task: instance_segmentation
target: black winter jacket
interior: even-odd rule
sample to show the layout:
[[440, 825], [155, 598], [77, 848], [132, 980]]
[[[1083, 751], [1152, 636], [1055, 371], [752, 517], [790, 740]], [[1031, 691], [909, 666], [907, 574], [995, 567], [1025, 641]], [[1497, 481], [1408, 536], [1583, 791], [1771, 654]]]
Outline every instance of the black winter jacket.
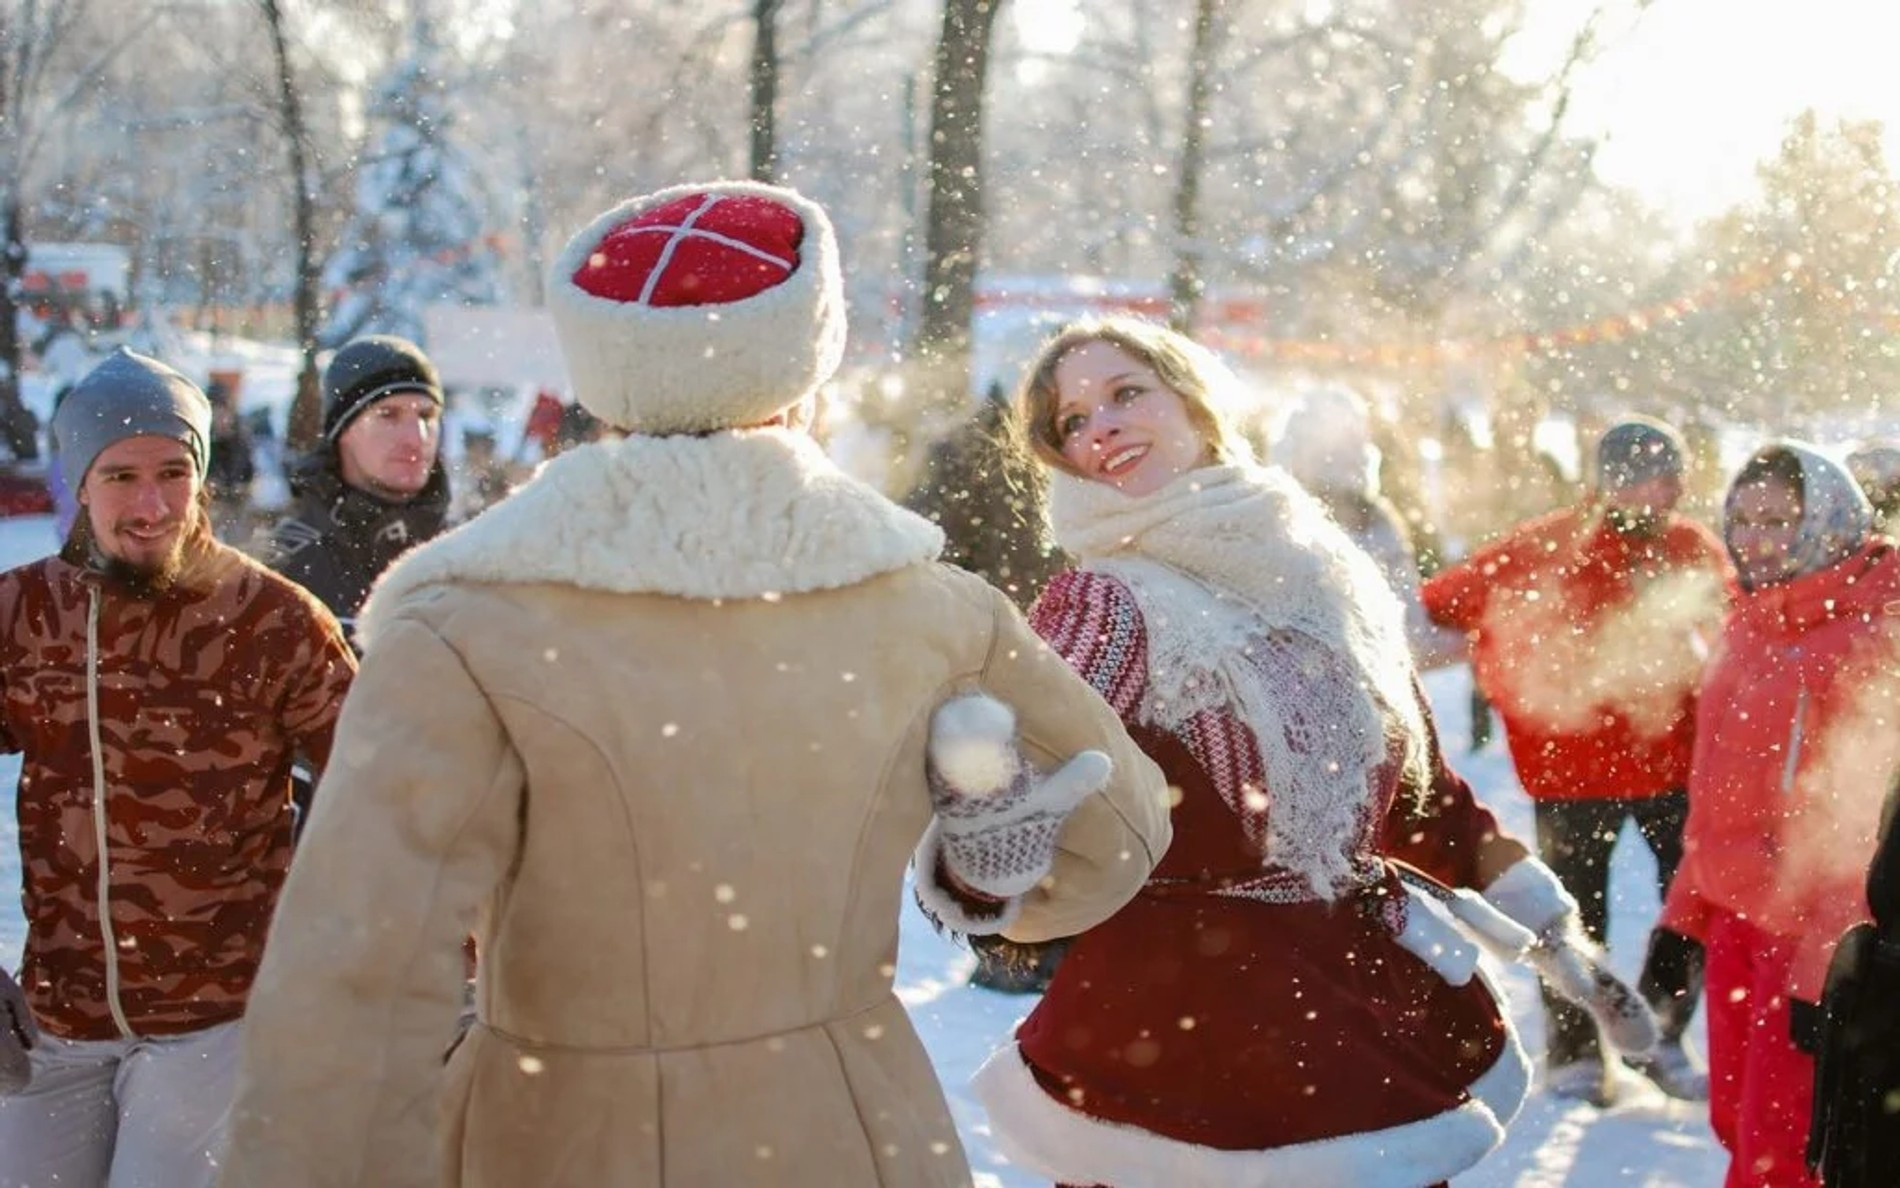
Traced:
[[304, 586], [331, 610], [348, 631], [376, 579], [403, 553], [442, 532], [451, 502], [446, 472], [439, 459], [424, 489], [408, 503], [390, 503], [342, 482], [333, 450], [322, 450], [299, 463], [289, 477], [295, 501], [290, 514], [276, 524], [265, 560], [273, 569]]
[[1882, 837], [1868, 874], [1867, 897], [1873, 920], [1853, 927], [1842, 937], [1828, 972], [1824, 1001], [1817, 1008], [1793, 999], [1797, 1043], [1817, 1055], [1807, 1163], [1829, 1188], [1887, 1188], [1895, 1182], [1895, 1169], [1900, 1167], [1900, 1018], [1892, 1006], [1900, 996], [1900, 819], [1900, 773], [1896, 773], [1884, 808]]

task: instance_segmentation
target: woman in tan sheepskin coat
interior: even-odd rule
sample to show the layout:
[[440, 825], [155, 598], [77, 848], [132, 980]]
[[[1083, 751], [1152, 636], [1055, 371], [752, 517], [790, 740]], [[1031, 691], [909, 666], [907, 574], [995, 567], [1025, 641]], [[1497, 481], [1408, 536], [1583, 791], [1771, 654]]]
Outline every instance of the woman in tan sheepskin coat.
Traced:
[[[611, 210], [576, 239], [555, 269], [554, 309], [580, 399], [631, 435], [564, 454], [521, 492], [397, 564], [374, 593], [360, 626], [366, 651], [254, 991], [225, 1185], [924, 1186], [968, 1184], [970, 1175], [938, 1082], [892, 985], [906, 866], [933, 813], [923, 762], [930, 712], [950, 694], [981, 688], [1016, 706], [1023, 749], [1042, 766], [1086, 747], [1107, 752], [1115, 772], [1066, 822], [1050, 878], [1024, 896], [1011, 933], [1026, 940], [1075, 933], [1109, 916], [1140, 887], [1169, 838], [1164, 785], [1103, 701], [1037, 640], [1002, 594], [938, 562], [939, 532], [838, 471], [802, 430], [799, 403], [835, 366], [842, 332], [834, 249], [822, 211], [785, 191], [734, 183], [665, 192]], [[461, 936], [472, 929], [481, 947], [474, 1023], [448, 1060], [462, 984]], [[759, 257], [780, 261], [787, 275], [755, 276]], [[745, 273], [720, 270], [736, 243]]]

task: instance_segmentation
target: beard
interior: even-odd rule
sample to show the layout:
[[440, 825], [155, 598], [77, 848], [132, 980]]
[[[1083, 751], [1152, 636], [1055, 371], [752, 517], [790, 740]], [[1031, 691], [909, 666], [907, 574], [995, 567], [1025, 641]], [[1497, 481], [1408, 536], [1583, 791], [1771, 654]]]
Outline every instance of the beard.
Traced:
[[106, 579], [134, 597], [148, 599], [157, 597], [169, 591], [176, 585], [184, 567], [185, 536], [181, 534], [164, 555], [154, 560], [135, 562], [119, 557], [103, 556], [98, 568]]
[[180, 531], [163, 554], [155, 558], [136, 561], [106, 553], [91, 522], [89, 509], [82, 506], [61, 556], [70, 561], [93, 569], [116, 588], [134, 598], [153, 599], [165, 594], [176, 586], [185, 568], [188, 550], [207, 524], [203, 511], [195, 501], [187, 512]]
[[1614, 530], [1623, 536], [1641, 539], [1653, 538], [1660, 535], [1667, 521], [1667, 513], [1649, 509], [1636, 509], [1611, 507], [1605, 510], [1605, 518]]

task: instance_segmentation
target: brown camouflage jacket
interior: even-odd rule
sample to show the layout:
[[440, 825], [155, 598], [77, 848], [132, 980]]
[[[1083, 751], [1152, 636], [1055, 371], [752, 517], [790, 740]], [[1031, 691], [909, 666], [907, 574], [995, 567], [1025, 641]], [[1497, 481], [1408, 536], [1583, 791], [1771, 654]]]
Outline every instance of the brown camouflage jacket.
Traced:
[[[207, 536], [195, 544], [176, 585], [155, 597], [137, 597], [55, 556], [0, 574], [0, 750], [24, 753], [17, 800], [27, 934], [21, 981], [40, 1023], [55, 1035], [80, 1040], [185, 1033], [241, 1016], [291, 854], [290, 772], [294, 754], [320, 765], [327, 759], [334, 722], [356, 665], [334, 617], [301, 588]], [[99, 599], [96, 673], [101, 772], [95, 773], [88, 700], [88, 621], [92, 599]]]

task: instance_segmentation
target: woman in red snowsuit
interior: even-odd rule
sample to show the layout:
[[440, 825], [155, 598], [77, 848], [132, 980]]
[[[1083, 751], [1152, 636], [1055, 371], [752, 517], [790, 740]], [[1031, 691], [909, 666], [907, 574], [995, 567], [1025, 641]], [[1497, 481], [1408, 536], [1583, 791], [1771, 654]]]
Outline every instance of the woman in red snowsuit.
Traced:
[[1713, 1130], [1731, 1154], [1726, 1188], [1810, 1188], [1817, 1183], [1804, 1166], [1815, 1062], [1792, 1041], [1790, 998], [1817, 1002], [1833, 946], [1845, 928], [1866, 916], [1865, 874], [1874, 850], [1881, 798], [1900, 761], [1900, 554], [1890, 540], [1874, 533], [1872, 510], [1844, 469], [1809, 447], [1786, 441], [1760, 450], [1738, 473], [1727, 497], [1724, 532], [1745, 591], [1731, 609], [1700, 689], [1684, 859], [1667, 898], [1663, 924], [1702, 941], [1708, 951], [1707, 1004]]
[[[1172, 845], [1141, 894], [1112, 919], [1076, 939], [1039, 1005], [975, 1080], [1001, 1148], [1015, 1161], [1065, 1184], [1144, 1188], [1296, 1184], [1418, 1188], [1470, 1168], [1498, 1143], [1526, 1088], [1527, 1062], [1472, 947], [1451, 924], [1443, 894], [1409, 893], [1392, 859], [1404, 859], [1450, 886], [1486, 889], [1502, 912], [1561, 948], [1576, 906], [1444, 766], [1408, 654], [1400, 605], [1371, 562], [1282, 471], [1258, 467], [1218, 412], [1225, 369], [1191, 342], [1148, 323], [1114, 319], [1073, 326], [1048, 344], [1024, 387], [1023, 423], [1053, 474], [1050, 517], [1058, 540], [1082, 565], [1052, 582], [1031, 616], [1036, 629], [1095, 686], [1178, 790]], [[1449, 904], [1461, 919], [1500, 918], [1469, 892]]]

